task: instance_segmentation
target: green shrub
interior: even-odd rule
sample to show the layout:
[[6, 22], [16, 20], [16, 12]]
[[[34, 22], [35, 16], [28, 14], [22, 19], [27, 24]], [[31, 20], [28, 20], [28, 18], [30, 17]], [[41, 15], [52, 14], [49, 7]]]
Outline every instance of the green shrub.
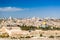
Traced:
[[56, 36], [56, 37], [60, 37], [60, 36]]
[[24, 25], [19, 27], [23, 30], [35, 30], [37, 28], [34, 26], [28, 26]]
[[40, 38], [41, 37], [44, 35], [40, 34]]
[[30, 36], [26, 36], [25, 38], [32, 38]]
[[55, 37], [51, 35], [50, 37], [49, 35], [49, 38], [53, 38]]
[[5, 38], [3, 37], [8, 37], [10, 36], [6, 33], [2, 33], [2, 35], [0, 35], [0, 37]]
[[56, 27], [53, 27], [53, 30], [60, 30], [60, 28]]

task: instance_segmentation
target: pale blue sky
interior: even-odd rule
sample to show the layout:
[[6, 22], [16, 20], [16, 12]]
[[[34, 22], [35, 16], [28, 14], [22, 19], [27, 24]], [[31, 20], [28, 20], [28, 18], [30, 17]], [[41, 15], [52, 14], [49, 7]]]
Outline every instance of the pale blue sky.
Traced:
[[13, 16], [11, 17], [21, 18], [34, 17], [42, 17], [40, 18], [47, 17], [53, 17], [60, 18], [60, 1], [58, 0], [0, 0], [0, 17], [6, 17]]

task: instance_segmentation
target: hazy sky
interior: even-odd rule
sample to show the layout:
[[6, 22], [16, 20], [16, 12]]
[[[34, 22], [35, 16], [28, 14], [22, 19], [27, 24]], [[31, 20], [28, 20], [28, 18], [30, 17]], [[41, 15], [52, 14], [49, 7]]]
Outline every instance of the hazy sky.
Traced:
[[33, 17], [55, 17], [60, 18], [60, 1], [58, 0], [0, 0], [0, 17], [9, 17], [10, 16], [20, 18]]

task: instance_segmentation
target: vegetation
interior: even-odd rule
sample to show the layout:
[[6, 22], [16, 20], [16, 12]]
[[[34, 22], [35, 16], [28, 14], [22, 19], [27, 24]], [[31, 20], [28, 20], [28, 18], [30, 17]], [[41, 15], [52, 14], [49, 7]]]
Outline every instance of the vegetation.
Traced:
[[50, 37], [49, 35], [49, 38], [53, 38], [55, 37], [51, 35]]
[[38, 29], [34, 26], [28, 26], [24, 25], [19, 27], [23, 30], [33, 30]]
[[44, 30], [52, 30], [51, 26], [47, 26], [49, 27], [39, 27], [39, 29]]
[[40, 38], [41, 37], [44, 35], [40, 34]]
[[[49, 27], [40, 27], [37, 29], [46, 30], [60, 30], [60, 28], [51, 26], [47, 26]], [[52, 27], [52, 28], [51, 29], [51, 27]]]
[[56, 27], [53, 27], [53, 30], [60, 30], [60, 28]]
[[[23, 26], [17, 25], [18, 26], [23, 30], [34, 30], [38, 29], [38, 30], [42, 29], [40, 30], [60, 30], [60, 28], [56, 27], [55, 27], [48, 25], [48, 27], [38, 27], [38, 28], [34, 26], [30, 26], [22, 25]], [[51, 27], [52, 27], [52, 28], [51, 29]]]
[[56, 37], [60, 37], [60, 36], [56, 36]]
[[25, 38], [32, 38], [30, 36], [26, 36]]
[[10, 36], [6, 33], [2, 33], [0, 36], [0, 37], [5, 38], [3, 37], [8, 37]]

